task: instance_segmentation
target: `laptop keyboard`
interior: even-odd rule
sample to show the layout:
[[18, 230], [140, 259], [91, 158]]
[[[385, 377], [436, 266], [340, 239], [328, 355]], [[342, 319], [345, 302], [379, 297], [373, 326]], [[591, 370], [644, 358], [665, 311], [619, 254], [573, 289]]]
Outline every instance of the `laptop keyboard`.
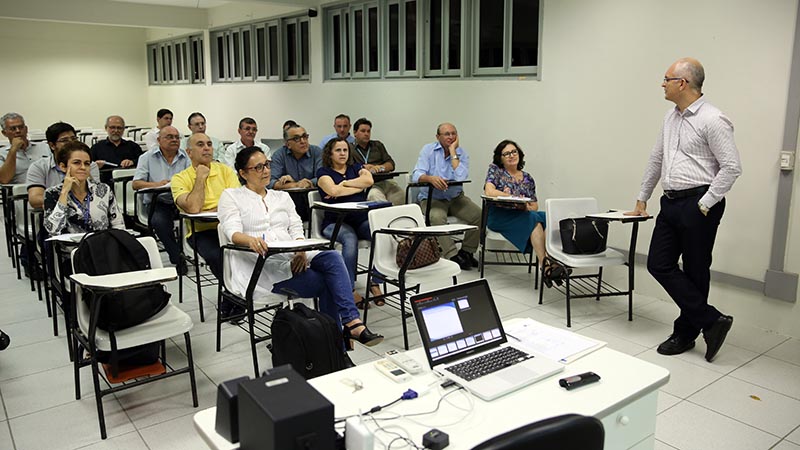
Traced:
[[508, 346], [458, 364], [447, 367], [446, 370], [468, 381], [470, 381], [480, 377], [500, 370], [534, 357], [513, 347]]

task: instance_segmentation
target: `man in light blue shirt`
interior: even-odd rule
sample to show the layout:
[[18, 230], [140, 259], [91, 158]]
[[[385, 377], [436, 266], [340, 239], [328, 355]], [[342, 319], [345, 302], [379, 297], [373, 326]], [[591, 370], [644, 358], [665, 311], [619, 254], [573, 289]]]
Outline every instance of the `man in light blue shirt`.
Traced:
[[[448, 186], [447, 180], [466, 181], [469, 175], [469, 158], [465, 150], [459, 146], [458, 134], [455, 126], [449, 123], [443, 123], [437, 127], [437, 142], [425, 145], [422, 149], [411, 178], [411, 182], [428, 183], [434, 187], [432, 199], [428, 199], [428, 190], [423, 188], [418, 196], [423, 212], [427, 207], [427, 202], [431, 200], [430, 225], [445, 225], [450, 214], [471, 225], [479, 226], [481, 219], [481, 209], [465, 195], [461, 186]], [[473, 254], [477, 249], [479, 241], [478, 229], [466, 232], [461, 249], [457, 251], [454, 243], [451, 238], [446, 236], [438, 238], [443, 256], [459, 264], [463, 270], [468, 270], [479, 265]]]
[[[309, 143], [309, 135], [302, 126], [296, 124], [285, 127], [283, 132], [286, 149], [278, 149], [271, 157], [271, 181], [269, 187], [278, 190], [286, 190], [298, 188], [315, 188], [317, 181], [317, 172], [322, 166], [322, 149]], [[308, 220], [309, 216], [307, 198], [304, 192], [302, 195], [292, 195], [297, 211], [303, 221]]]
[[335, 117], [334, 124], [335, 133], [327, 135], [321, 140], [319, 147], [323, 149], [329, 141], [338, 136], [338, 137], [346, 139], [348, 143], [355, 144], [355, 138], [350, 134], [351, 124], [349, 116], [345, 114], [340, 114]]
[[[133, 189], [137, 190], [147, 188], [164, 187], [169, 183], [172, 177], [190, 166], [191, 162], [186, 152], [180, 148], [180, 134], [177, 129], [171, 126], [167, 126], [161, 129], [158, 137], [159, 149], [150, 150], [140, 156], [132, 184]], [[154, 199], [145, 196], [145, 204], [153, 203], [149, 224], [167, 251], [171, 263], [176, 265], [180, 274], [186, 274], [186, 266], [180, 259], [180, 253], [179, 246], [174, 236], [174, 221], [178, 215], [171, 192], [167, 191]]]
[[[207, 134], [206, 131], [206, 120], [203, 114], [199, 112], [192, 112], [188, 118], [188, 127], [192, 134], [200, 133], [205, 134], [212, 141], [213, 147], [213, 160], [219, 160], [219, 159], [226, 148], [220, 140]], [[189, 145], [188, 141], [190, 136], [182, 137], [180, 148], [188, 153]]]

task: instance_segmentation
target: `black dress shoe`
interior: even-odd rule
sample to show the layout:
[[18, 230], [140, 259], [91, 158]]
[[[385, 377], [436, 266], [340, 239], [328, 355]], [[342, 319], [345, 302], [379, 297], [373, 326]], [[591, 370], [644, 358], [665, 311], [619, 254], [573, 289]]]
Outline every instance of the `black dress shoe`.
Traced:
[[470, 263], [471, 267], [475, 268], [479, 267], [479, 263], [478, 261], [474, 256], [474, 254], [462, 250], [458, 253], [462, 255], [462, 258]]
[[4, 333], [5, 332], [0, 331], [0, 351], [4, 350], [9, 346], [10, 342], [10, 337]]
[[470, 261], [466, 259], [465, 259], [461, 253], [457, 253], [457, 254], [450, 258], [450, 260], [458, 264], [462, 270], [468, 270], [472, 269], [472, 265]]
[[695, 347], [695, 341], [673, 334], [665, 341], [660, 344], [657, 349], [657, 353], [664, 355], [675, 355], [680, 354]]
[[705, 358], [709, 363], [715, 358], [725, 339], [728, 332], [732, 326], [733, 320], [732, 316], [721, 315], [712, 325], [703, 332], [704, 339], [707, 345], [707, 349], [705, 354]]

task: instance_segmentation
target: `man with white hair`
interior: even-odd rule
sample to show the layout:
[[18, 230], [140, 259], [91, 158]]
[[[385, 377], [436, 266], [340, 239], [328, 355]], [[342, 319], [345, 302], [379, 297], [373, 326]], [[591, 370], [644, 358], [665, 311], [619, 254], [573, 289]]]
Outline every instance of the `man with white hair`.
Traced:
[[0, 184], [24, 184], [28, 169], [32, 163], [39, 159], [48, 158], [51, 154], [49, 146], [43, 142], [35, 143], [28, 141], [28, 129], [23, 117], [19, 113], [10, 112], [0, 117], [0, 125], [2, 129], [2, 133], [10, 143], [0, 149]]

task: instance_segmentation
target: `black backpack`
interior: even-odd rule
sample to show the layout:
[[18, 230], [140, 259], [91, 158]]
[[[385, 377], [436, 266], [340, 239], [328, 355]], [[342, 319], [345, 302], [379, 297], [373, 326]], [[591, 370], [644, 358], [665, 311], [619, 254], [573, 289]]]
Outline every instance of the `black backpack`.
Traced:
[[[86, 235], [81, 241], [74, 256], [74, 272], [92, 275], [102, 275], [151, 269], [148, 252], [139, 241], [124, 230], [108, 229]], [[136, 288], [105, 297], [101, 304], [98, 322], [98, 327], [108, 331], [122, 330], [144, 322], [168, 305], [170, 295], [161, 284]]]
[[337, 327], [335, 320], [326, 315], [312, 309], [301, 303], [296, 303], [293, 308], [288, 307], [279, 309], [276, 313], [271, 326], [272, 340], [271, 350], [273, 367], [289, 364], [306, 379], [312, 378], [334, 372], [345, 368], [342, 331]]

